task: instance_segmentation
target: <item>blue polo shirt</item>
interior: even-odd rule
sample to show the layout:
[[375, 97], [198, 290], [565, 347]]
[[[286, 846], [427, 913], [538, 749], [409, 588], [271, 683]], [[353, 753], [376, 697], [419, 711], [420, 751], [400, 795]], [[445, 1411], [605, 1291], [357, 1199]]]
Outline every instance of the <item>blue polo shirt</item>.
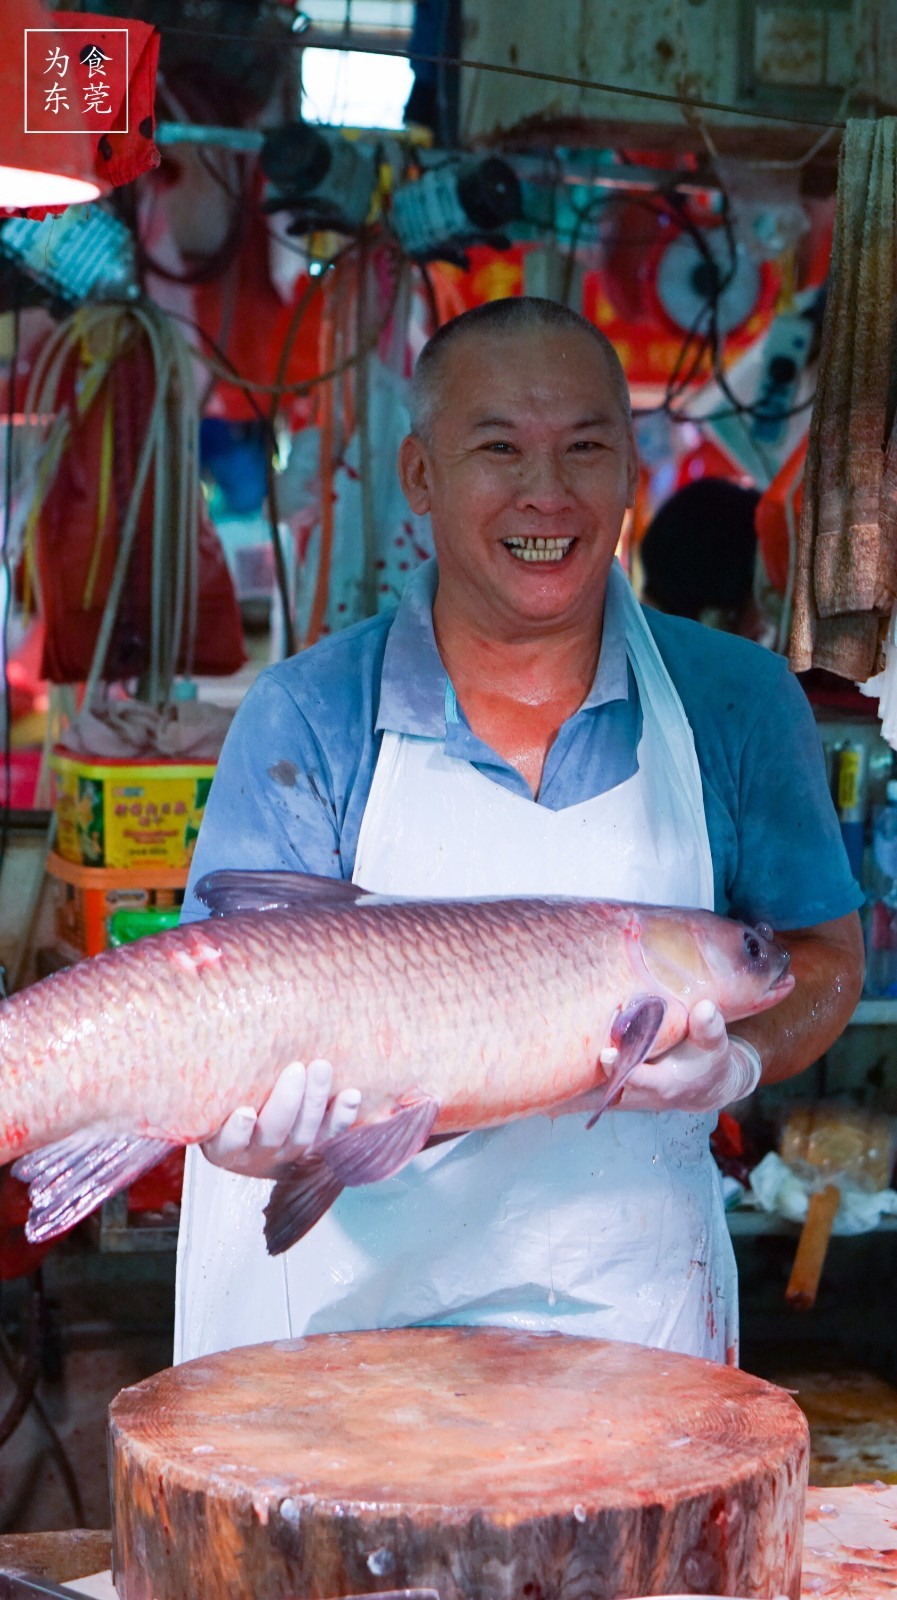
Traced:
[[[432, 560], [411, 577], [397, 610], [360, 623], [263, 672], [245, 698], [228, 733], [206, 807], [185, 901], [185, 918], [204, 914], [191, 889], [201, 875], [216, 868], [277, 869], [351, 878], [362, 819], [384, 730], [445, 740], [446, 753], [469, 761], [490, 780], [531, 799], [525, 778], [473, 733], [457, 703], [436, 645], [431, 617], [438, 571]], [[853, 912], [864, 899], [848, 865], [827, 784], [818, 733], [806, 698], [782, 659], [740, 638], [646, 610], [647, 621], [692, 727], [703, 784], [717, 911], [786, 930], [806, 927]], [[606, 792], [635, 773], [643, 713], [626, 652], [622, 618], [609, 595], [595, 680], [582, 706], [563, 724], [546, 760], [538, 804], [560, 811]]]

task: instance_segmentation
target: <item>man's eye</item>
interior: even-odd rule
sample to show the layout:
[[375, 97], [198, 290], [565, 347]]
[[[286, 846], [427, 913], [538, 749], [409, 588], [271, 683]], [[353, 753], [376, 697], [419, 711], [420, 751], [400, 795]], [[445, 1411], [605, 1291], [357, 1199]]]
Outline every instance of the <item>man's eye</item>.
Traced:
[[600, 451], [603, 447], [599, 441], [595, 440], [584, 439], [575, 441], [570, 448], [577, 453], [588, 453]]
[[499, 440], [487, 441], [483, 446], [484, 449], [493, 453], [512, 453], [514, 447], [507, 441]]

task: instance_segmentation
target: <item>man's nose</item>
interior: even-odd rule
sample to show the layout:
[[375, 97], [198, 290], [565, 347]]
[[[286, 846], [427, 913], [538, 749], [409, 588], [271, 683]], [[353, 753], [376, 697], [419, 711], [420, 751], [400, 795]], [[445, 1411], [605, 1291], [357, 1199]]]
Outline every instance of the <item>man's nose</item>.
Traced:
[[551, 451], [541, 451], [526, 455], [522, 463], [518, 491], [518, 503], [523, 507], [531, 507], [547, 514], [555, 514], [571, 505], [572, 497], [567, 480], [563, 458]]

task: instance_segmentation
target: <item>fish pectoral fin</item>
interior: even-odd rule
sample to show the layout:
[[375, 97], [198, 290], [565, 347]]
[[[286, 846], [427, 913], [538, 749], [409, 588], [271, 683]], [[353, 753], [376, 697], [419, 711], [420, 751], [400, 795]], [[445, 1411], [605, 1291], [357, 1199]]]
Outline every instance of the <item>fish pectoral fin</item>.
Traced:
[[383, 1121], [351, 1127], [321, 1146], [320, 1153], [322, 1159], [344, 1186], [355, 1186], [378, 1181], [393, 1175], [424, 1148], [439, 1114], [440, 1103], [432, 1097], [422, 1096], [399, 1106]]
[[611, 1028], [611, 1043], [618, 1053], [612, 1072], [605, 1090], [586, 1126], [591, 1129], [611, 1102], [621, 1090], [630, 1074], [646, 1059], [663, 1025], [667, 1006], [659, 996], [651, 995], [636, 1000], [618, 1014]]
[[289, 1165], [279, 1173], [265, 1212], [265, 1237], [268, 1253], [273, 1256], [281, 1254], [306, 1234], [329, 1209], [342, 1191], [343, 1185], [319, 1155], [313, 1155]]
[[32, 1242], [48, 1240], [68, 1230], [98, 1207], [103, 1201], [125, 1188], [158, 1163], [177, 1146], [164, 1140], [135, 1135], [113, 1134], [106, 1129], [90, 1128], [39, 1149], [20, 1159], [12, 1168], [12, 1175], [29, 1187], [30, 1212], [25, 1225], [26, 1236]]
[[222, 869], [208, 874], [199, 880], [195, 890], [196, 895], [209, 909], [213, 916], [227, 916], [249, 911], [310, 910], [323, 905], [348, 907], [363, 896], [363, 891], [349, 880], [283, 871], [245, 871], [237, 869]]

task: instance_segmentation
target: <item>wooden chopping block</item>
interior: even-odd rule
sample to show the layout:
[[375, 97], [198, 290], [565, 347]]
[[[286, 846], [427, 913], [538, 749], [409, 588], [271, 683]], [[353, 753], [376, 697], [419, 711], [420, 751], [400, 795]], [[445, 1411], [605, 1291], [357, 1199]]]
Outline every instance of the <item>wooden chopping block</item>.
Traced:
[[326, 1335], [237, 1349], [167, 1370], [120, 1394], [110, 1409], [114, 1573], [121, 1600], [297, 1600], [411, 1588], [436, 1590], [441, 1600], [622, 1600], [629, 1596], [703, 1591], [748, 1597], [799, 1596], [803, 1517], [808, 1461], [808, 1429], [801, 1411], [783, 1391], [740, 1371], [692, 1358], [610, 1341], [450, 1327]]
[[0, 1572], [25, 1574], [59, 1584], [108, 1567], [110, 1558], [111, 1535], [109, 1530], [70, 1529], [59, 1531], [0, 1535]]
[[810, 1310], [815, 1302], [833, 1226], [841, 1201], [841, 1183], [846, 1180], [873, 1193], [889, 1185], [894, 1153], [893, 1120], [885, 1116], [831, 1104], [811, 1103], [794, 1108], [786, 1118], [780, 1143], [781, 1158], [804, 1178], [819, 1185], [810, 1195], [785, 1299], [794, 1310]]

